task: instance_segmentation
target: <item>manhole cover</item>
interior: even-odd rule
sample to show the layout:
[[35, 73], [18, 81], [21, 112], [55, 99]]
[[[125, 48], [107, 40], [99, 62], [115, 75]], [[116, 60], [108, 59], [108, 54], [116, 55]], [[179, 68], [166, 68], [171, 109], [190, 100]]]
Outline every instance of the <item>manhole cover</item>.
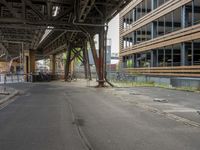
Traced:
[[156, 98], [152, 101], [157, 102], [164, 103], [168, 103], [168, 100], [159, 98]]

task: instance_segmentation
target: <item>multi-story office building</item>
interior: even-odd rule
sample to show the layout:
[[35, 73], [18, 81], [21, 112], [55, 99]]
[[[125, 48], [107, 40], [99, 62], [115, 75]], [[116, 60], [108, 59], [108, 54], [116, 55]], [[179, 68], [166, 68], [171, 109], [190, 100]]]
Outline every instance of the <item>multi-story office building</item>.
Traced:
[[200, 77], [200, 0], [133, 0], [120, 14], [120, 58], [123, 67], [125, 71], [134, 73], [135, 72], [147, 75], [175, 76], [192, 77]]

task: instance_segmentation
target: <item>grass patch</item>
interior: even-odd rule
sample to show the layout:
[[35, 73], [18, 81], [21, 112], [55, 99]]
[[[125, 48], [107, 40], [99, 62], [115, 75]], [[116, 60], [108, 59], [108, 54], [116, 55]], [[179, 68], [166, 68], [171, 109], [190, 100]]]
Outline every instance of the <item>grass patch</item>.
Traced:
[[139, 82], [123, 81], [111, 81], [112, 84], [116, 87], [122, 88], [135, 87], [156, 87], [175, 90], [185, 91], [196, 92], [200, 92], [200, 86], [199, 88], [189, 87], [172, 87], [171, 85], [167, 84], [155, 83], [154, 81], [146, 82]]
[[155, 86], [154, 82], [137, 82], [123, 81], [113, 81], [111, 82], [114, 86], [119, 87], [131, 87], [144, 86], [142, 87], [146, 86], [147, 87], [151, 87]]

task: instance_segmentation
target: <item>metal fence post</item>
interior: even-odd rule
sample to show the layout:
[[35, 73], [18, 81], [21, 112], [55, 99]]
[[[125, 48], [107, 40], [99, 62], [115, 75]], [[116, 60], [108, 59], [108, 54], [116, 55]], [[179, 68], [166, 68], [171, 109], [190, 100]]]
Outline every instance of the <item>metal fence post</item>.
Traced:
[[7, 76], [6, 78], [7, 74], [5, 74], [4, 77], [4, 92], [6, 92], [6, 88]]

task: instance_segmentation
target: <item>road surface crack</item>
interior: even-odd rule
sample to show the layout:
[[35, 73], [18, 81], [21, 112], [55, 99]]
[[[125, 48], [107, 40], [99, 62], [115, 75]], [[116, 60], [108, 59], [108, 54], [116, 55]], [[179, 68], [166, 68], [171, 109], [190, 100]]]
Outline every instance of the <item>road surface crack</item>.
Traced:
[[89, 142], [87, 138], [82, 130], [81, 126], [85, 125], [84, 124], [84, 120], [80, 118], [76, 117], [75, 113], [74, 113], [72, 105], [70, 100], [68, 99], [66, 99], [69, 106], [72, 117], [73, 122], [72, 123], [76, 126], [77, 132], [81, 140], [81, 141], [83, 144], [86, 150], [94, 150], [90, 143]]

